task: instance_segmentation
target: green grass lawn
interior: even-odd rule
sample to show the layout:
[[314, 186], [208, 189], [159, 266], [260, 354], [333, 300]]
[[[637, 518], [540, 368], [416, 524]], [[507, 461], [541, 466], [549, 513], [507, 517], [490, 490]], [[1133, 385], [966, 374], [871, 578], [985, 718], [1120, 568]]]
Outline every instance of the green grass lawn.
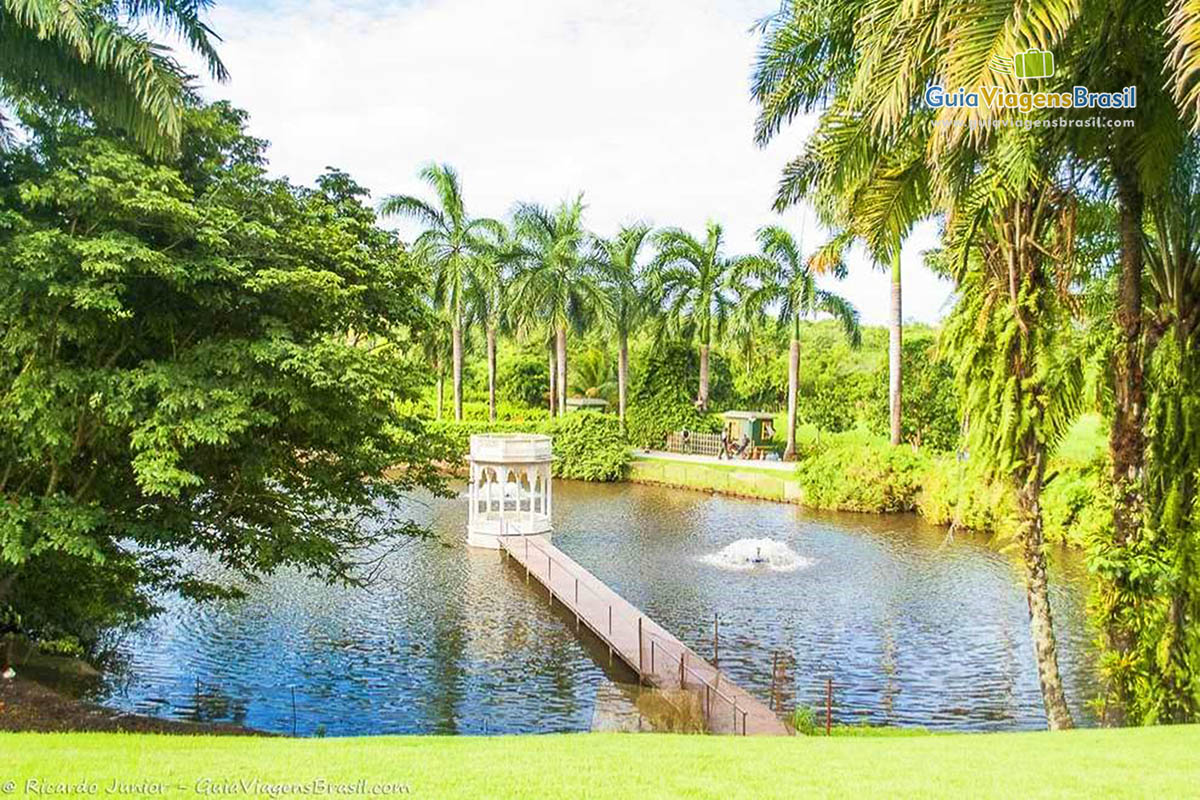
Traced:
[[27, 779], [97, 782], [101, 795], [112, 780], [163, 782], [168, 796], [192, 796], [198, 781], [259, 780], [263, 783], [298, 783], [320, 778], [330, 782], [394, 782], [408, 785], [408, 796], [438, 798], [647, 798], [946, 797], [1200, 797], [1200, 726], [1166, 728], [900, 737], [800, 737], [771, 739], [643, 734], [581, 734], [510, 737], [387, 737], [344, 739], [275, 739], [112, 734], [0, 734], [0, 791], [7, 780], [16, 783], [9, 793], [21, 797]]

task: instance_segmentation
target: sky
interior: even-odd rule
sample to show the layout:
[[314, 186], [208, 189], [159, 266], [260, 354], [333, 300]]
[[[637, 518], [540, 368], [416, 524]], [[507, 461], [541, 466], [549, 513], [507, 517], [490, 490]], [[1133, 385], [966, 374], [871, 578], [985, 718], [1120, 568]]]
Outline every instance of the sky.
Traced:
[[[807, 252], [817, 248], [825, 235], [809, 208], [798, 206], [779, 216], [770, 208], [782, 166], [799, 152], [815, 120], [799, 119], [764, 149], [753, 143], [755, 108], [748, 91], [757, 38], [752, 26], [777, 7], [777, 0], [413, 0], [406, 2], [327, 2], [218, 0], [207, 16], [232, 79], [223, 85], [201, 78], [202, 93], [209, 99], [227, 99], [250, 113], [250, 133], [268, 140], [271, 172], [308, 184], [329, 165], [346, 170], [378, 199], [391, 193], [424, 193], [417, 171], [431, 161], [450, 163], [459, 171], [469, 214], [503, 218], [518, 200], [551, 206], [582, 191], [589, 229], [607, 236], [629, 221], [679, 226], [700, 234], [709, 218], [723, 224], [729, 254], [754, 251], [754, 232], [764, 224], [784, 224], [800, 237]], [[937, 244], [937, 228], [926, 223], [905, 243], [902, 258], [905, 321], [937, 322], [948, 309], [949, 285], [923, 268], [920, 252]], [[825, 286], [851, 299], [866, 324], [886, 324], [890, 283], [857, 249], [851, 256], [849, 278]], [[180, 52], [181, 60], [199, 73], [199, 61]], [[392, 223], [408, 238], [414, 231], [404, 223]]]

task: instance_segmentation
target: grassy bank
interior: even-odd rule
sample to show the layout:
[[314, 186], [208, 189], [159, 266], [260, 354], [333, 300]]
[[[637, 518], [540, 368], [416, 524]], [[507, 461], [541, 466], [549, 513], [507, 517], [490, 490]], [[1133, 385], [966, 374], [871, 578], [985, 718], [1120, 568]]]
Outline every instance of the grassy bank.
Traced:
[[790, 473], [734, 464], [708, 464], [684, 462], [655, 458], [636, 458], [629, 464], [628, 479], [638, 482], [662, 484], [669, 486], [784, 502], [800, 502], [801, 496], [800, 487], [794, 475]]
[[812, 794], [824, 797], [1177, 797], [1193, 795], [1200, 782], [1200, 726], [1044, 733], [965, 734], [940, 736], [750, 739], [675, 735], [581, 734], [514, 737], [396, 737], [290, 740], [107, 734], [0, 734], [0, 781], [13, 781], [19, 795], [29, 779], [96, 782], [102, 790], [113, 782], [161, 781], [168, 796], [193, 796], [199, 781], [259, 780], [263, 784], [294, 784], [321, 779], [333, 783], [398, 783], [413, 797], [460, 798], [599, 797], [790, 798]]

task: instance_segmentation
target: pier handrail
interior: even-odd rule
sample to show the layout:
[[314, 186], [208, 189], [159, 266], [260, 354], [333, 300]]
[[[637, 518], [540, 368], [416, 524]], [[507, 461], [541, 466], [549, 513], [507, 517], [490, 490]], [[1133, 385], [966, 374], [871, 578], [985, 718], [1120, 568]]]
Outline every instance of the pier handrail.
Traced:
[[[678, 661], [681, 665], [680, 690], [686, 690], [684, 673], [689, 674], [709, 692], [729, 704], [734, 712], [733, 732], [737, 732], [737, 715], [740, 710], [742, 721], [742, 734], [746, 735], [746, 722], [747, 710], [738, 708], [737, 699], [723, 692], [719, 687], [720, 680], [723, 676], [728, 684], [734, 685], [733, 681], [726, 676], [714, 665], [708, 665], [717, 681], [716, 684], [687, 664], [686, 651], [677, 648], [662, 636], [639, 625], [639, 636], [650, 636], [652, 656], [656, 646], [670, 653], [673, 661]], [[522, 536], [527, 556], [525, 563], [529, 564], [528, 553], [531, 548], [545, 557], [547, 564], [546, 586], [552, 597], [557, 596], [552, 584], [552, 564], [557, 564], [570, 575], [571, 567], [556, 558], [536, 543], [530, 541], [531, 536]], [[584, 616], [577, 613], [577, 618], [604, 639], [612, 634], [613, 616], [611, 602], [584, 581], [583, 587], [592, 597], [609, 607], [609, 627], [607, 635], [598, 629]], [[576, 596], [572, 605], [560, 597], [561, 604], [579, 608], [578, 593], [581, 582], [574, 576]], [[710, 719], [712, 715], [709, 709], [711, 702], [706, 694], [706, 702], [703, 706], [705, 718]], [[639, 665], [639, 680], [643, 680], [645, 670]], [[504, 540], [503, 547], [511, 553], [512, 549]], [[649, 674], [656, 674], [656, 669]]]

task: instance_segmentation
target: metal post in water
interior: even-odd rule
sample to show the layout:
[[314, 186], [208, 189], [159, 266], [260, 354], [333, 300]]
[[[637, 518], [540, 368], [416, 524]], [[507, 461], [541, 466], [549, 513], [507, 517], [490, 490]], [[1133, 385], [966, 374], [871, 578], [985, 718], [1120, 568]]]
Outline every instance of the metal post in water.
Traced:
[[714, 613], [713, 653], [713, 661], [714, 665], [718, 663], [719, 659], [719, 614]]
[[651, 669], [650, 671], [652, 675], [656, 673], [655, 658], [655, 641], [653, 638], [651, 641], [650, 653]]
[[611, 638], [612, 632], [612, 606], [610, 603], [608, 610], [608, 633]]
[[686, 651], [680, 653], [679, 675], [680, 689], [684, 689], [685, 659]]
[[831, 735], [831, 716], [832, 708], [833, 686], [831, 678], [827, 678], [826, 707], [826, 734], [827, 736]]
[[777, 711], [778, 710], [777, 693], [777, 683], [779, 675], [779, 656], [778, 651], [773, 653], [772, 673], [772, 677], [770, 695], [770, 708]]

